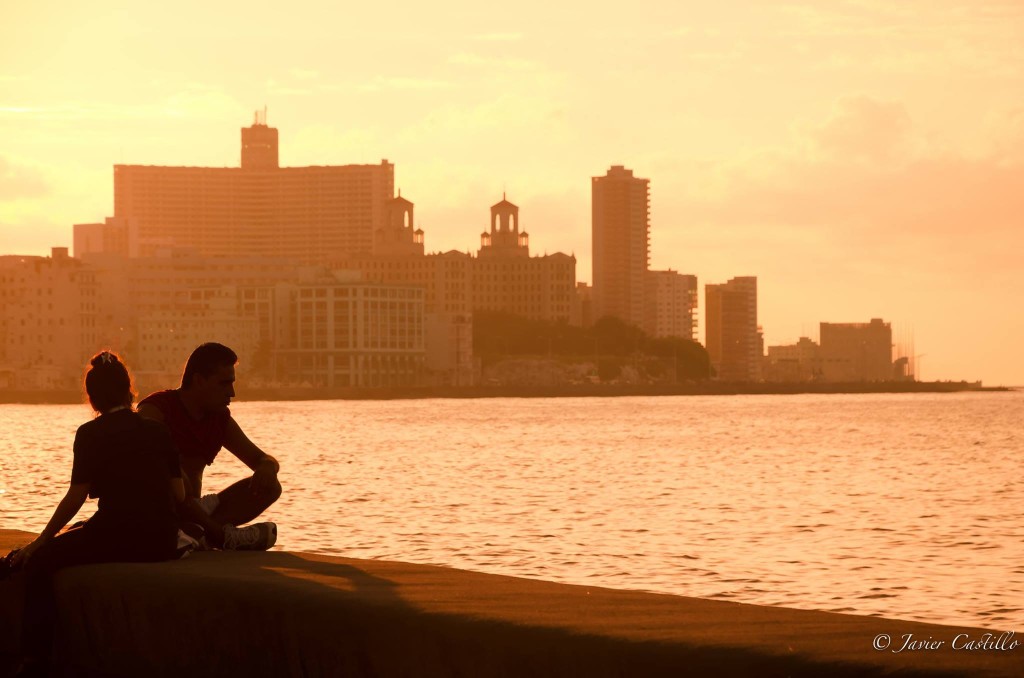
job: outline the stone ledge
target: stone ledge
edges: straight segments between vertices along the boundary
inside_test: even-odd
[[[958,632],[981,638],[983,630],[570,585],[411,564],[283,552],[257,553],[205,552],[177,562],[141,565],[113,564],[72,568],[58,575],[57,586],[61,606],[60,653],[77,675],[132,676],[578,676],[1024,676],[1024,644],[1012,651],[954,651],[948,646]],[[872,639],[884,632],[897,639],[906,634],[946,641],[941,650],[895,653],[872,650]],[[17,579],[0,584],[0,627],[16,628]],[[0,553],[31,538],[28,533],[0,530]],[[2,633],[0,648],[10,663],[14,633]]]

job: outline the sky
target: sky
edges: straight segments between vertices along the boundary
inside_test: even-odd
[[[590,179],[621,163],[651,182],[651,266],[696,275],[701,286],[748,274],[759,277],[759,317],[767,346],[818,336],[818,322],[891,321],[903,354],[914,354],[922,379],[982,380],[987,384],[1024,385],[1024,312],[1019,301],[1024,283],[1024,4],[1017,0],[834,0],[830,2],[682,1],[621,3],[523,0],[503,6],[464,0],[388,4],[320,2],[177,2],[171,5],[95,0],[85,3],[0,1],[0,253],[48,254],[52,246],[71,246],[71,225],[99,221],[113,213],[113,164],[238,166],[240,130],[266,105],[269,124],[280,130],[280,159],[283,166],[395,162],[396,187],[412,202],[429,251],[476,250],[492,206],[505,193],[517,205],[534,254],[561,251],[577,256],[577,280],[591,281]]]

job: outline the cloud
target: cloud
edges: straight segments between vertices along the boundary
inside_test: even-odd
[[[359,89],[366,91],[405,90],[429,90],[450,89],[454,88],[455,84],[445,80],[426,78],[388,77],[377,77],[372,80],[359,85]]]
[[[274,97],[305,96],[311,95],[315,93],[314,89],[307,87],[296,87],[283,84],[273,79],[269,79],[266,83],[266,88],[268,95]]]
[[[1024,161],[1024,104],[992,116],[987,125],[991,142],[988,153],[994,158],[1006,164],[1011,164]]]
[[[539,62],[527,59],[510,57],[483,56],[473,53],[461,52],[453,55],[448,58],[449,63],[457,65],[492,69],[497,68],[514,71],[521,71],[541,68],[542,66]]]
[[[1024,3],[979,0],[967,4],[956,0],[905,0],[897,3],[884,0],[837,0],[831,3],[811,2],[791,2],[776,7],[771,23],[779,26],[779,34],[790,44],[809,44],[828,55],[809,65],[814,71],[845,70],[852,65],[873,70],[888,77],[900,76],[917,78],[931,72],[959,73],[986,79],[997,77],[1018,79],[1024,54],[1019,28],[1024,17]]]
[[[911,141],[911,119],[903,105],[896,102],[879,101],[865,96],[843,98],[837,102],[833,115],[824,123],[811,130],[808,135],[815,148],[827,157],[862,160],[877,163],[890,163],[903,157],[908,152]]]
[[[0,155],[0,200],[4,201],[38,198],[49,194],[51,189],[49,184],[41,173],[31,168],[14,164]]]
[[[722,36],[722,31],[714,28],[687,26],[684,26],[669,30],[664,34],[669,37],[678,38],[703,37],[709,37],[716,38]]]
[[[56,246],[71,246],[71,229],[65,224],[60,223],[50,218],[31,215],[12,218],[0,216],[0,256],[15,254],[34,256],[50,255],[50,248]]]
[[[297,166],[310,165],[327,165],[338,164],[338,158],[347,158],[346,162],[367,163],[380,161],[367,154],[367,149],[377,149],[372,152],[386,148],[386,141],[377,129],[348,126],[342,129],[330,124],[309,124],[300,127],[290,132],[287,147],[291,163]]]
[[[476,41],[487,42],[514,42],[522,40],[524,36],[522,33],[514,32],[509,32],[505,33],[492,33],[480,34],[472,36],[472,39]]]
[[[235,99],[218,87],[198,84],[194,83],[168,97],[154,112],[158,115],[167,114],[179,117],[218,120],[235,120],[245,108]]]
[[[731,165],[719,165],[690,189],[679,208],[683,218],[708,233],[751,233],[768,238],[757,246],[777,257],[814,256],[859,257],[888,266],[897,263],[941,269],[943,265],[971,267],[983,258],[996,266],[1015,265],[1008,253],[1023,248],[1024,192],[1024,123],[1019,135],[1008,132],[992,153],[977,157],[931,145],[925,132],[916,128],[902,103],[860,97],[840,99],[831,118],[798,131],[788,146],[768,150]]]
[[[295,78],[299,80],[317,80],[320,76],[319,71],[315,70],[296,68],[290,69],[290,74]]]
[[[219,120],[236,118],[245,107],[218,87],[200,83],[191,82],[183,84],[175,91],[147,103],[119,103],[108,101],[96,101],[68,100],[58,105],[37,105],[29,102],[22,105],[0,106],[0,118],[8,116],[31,116],[31,123],[43,121],[70,122],[77,125],[87,122],[106,124],[142,120],[160,120],[167,117],[211,119]]]

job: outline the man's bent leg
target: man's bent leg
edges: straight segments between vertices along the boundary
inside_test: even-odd
[[[245,525],[260,515],[281,496],[281,486],[276,482],[271,491],[261,494],[256,494],[251,490],[251,478],[246,478],[232,484],[218,494],[219,501],[210,518],[219,524],[226,524],[234,526]]]

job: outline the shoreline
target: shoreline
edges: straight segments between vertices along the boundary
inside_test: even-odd
[[[991,392],[1014,392],[1016,388],[1008,386],[984,386],[979,382],[870,382],[848,383],[739,383],[701,382],[678,384],[584,384],[553,386],[383,387],[356,388],[352,387],[323,388],[311,387],[245,387],[244,378],[237,388],[237,401],[382,400],[451,399],[594,397],[663,396],[804,395]],[[0,392],[0,404],[78,404],[85,401],[81,390],[46,390],[6,389]],[[140,393],[150,393],[148,389],[140,389]]]
[[[1024,675],[1024,639],[1006,629],[970,628],[557,583],[424,565],[275,551],[267,552],[201,552],[179,561],[150,564],[110,564],[76,567],[58,574],[56,586],[60,615],[61,657],[80,675],[205,675],[497,676],[665,676],[690,675],[747,676],[970,676],[995,678]],[[0,623],[15,631],[19,597],[14,579],[0,583]],[[13,633],[0,634],[0,676],[13,663]],[[31,533],[0,529],[0,552],[31,538]],[[927,644],[897,652],[909,641]]]

